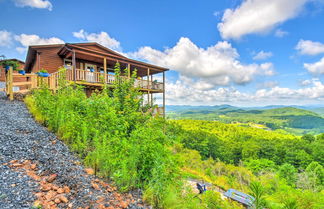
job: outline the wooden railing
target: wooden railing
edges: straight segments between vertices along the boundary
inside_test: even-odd
[[[75,77],[76,81],[83,81],[89,83],[102,83],[106,82],[108,84],[114,84],[114,83],[116,79],[115,75],[110,74],[106,74],[99,72],[93,72],[82,70],[77,69],[75,72],[76,72],[76,76]],[[159,82],[150,81],[141,79],[136,79],[134,85],[142,89],[156,91],[154,90],[163,91],[163,83]],[[70,79],[66,79],[72,81],[74,80],[73,71],[71,70],[67,70],[68,78],[72,78]],[[122,79],[128,79],[128,77],[122,76]]]
[[[116,76],[111,74],[106,74],[98,72],[91,72],[79,69],[75,70],[75,76],[73,70],[68,70],[58,71],[53,73],[48,77],[40,77],[36,74],[31,73],[23,75],[16,73],[15,74],[11,67],[6,75],[6,92],[10,99],[13,99],[13,93],[24,93],[28,92],[33,89],[38,88],[44,85],[48,86],[52,90],[58,90],[60,83],[59,85],[60,80],[75,81],[82,81],[85,85],[94,84],[102,84],[106,83],[111,85],[115,83],[116,79]],[[134,86],[147,91],[163,91],[164,84],[160,82],[154,82],[146,80],[140,79],[135,79]],[[14,78],[25,78],[24,81],[14,82]],[[13,92],[13,87],[20,87],[23,89],[18,91]],[[121,80],[126,80],[130,78],[123,76]]]

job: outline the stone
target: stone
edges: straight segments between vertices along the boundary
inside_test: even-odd
[[[61,202],[60,198],[55,198],[54,201],[56,204],[62,203]]]
[[[95,171],[94,173],[94,169],[90,168],[86,168],[85,171],[88,175],[94,175]]]
[[[54,174],[50,175],[47,179],[47,182],[51,183],[56,179],[57,175],[58,174]]]
[[[65,193],[70,193],[70,188],[68,186],[64,186],[63,188]]]
[[[92,183],[92,187],[97,190],[100,190],[100,188],[98,184],[94,183]]]
[[[59,188],[58,190],[57,188],[57,193],[60,194],[64,193],[64,189],[63,188]]]
[[[68,200],[64,195],[60,195],[59,198],[62,202],[67,203],[68,201]]]

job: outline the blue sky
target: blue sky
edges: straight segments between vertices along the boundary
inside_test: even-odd
[[[232,105],[253,106],[276,104],[324,104],[324,0],[234,0],[204,1],[192,0],[182,1],[160,0],[122,0],[118,1],[100,0],[87,1],[83,0],[60,1],[56,0],[0,0],[1,9],[0,16],[0,53],[9,58],[25,59],[27,46],[38,44],[96,41],[108,47],[123,53],[129,57],[168,67],[172,70],[167,74],[167,104],[215,105],[227,103]]]

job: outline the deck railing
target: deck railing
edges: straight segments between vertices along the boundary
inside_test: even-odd
[[[77,81],[83,81],[89,83],[102,83],[106,82],[108,84],[114,84],[116,79],[116,76],[112,74],[106,74],[99,72],[92,72],[84,70],[77,69],[75,72],[76,72],[75,79]],[[155,90],[159,91],[163,91],[163,86],[164,86],[162,82],[150,81],[142,79],[135,79],[134,86],[142,89],[155,91]],[[72,81],[74,80],[73,71],[71,70],[67,70],[67,78]],[[124,79],[129,79],[129,78],[125,76],[121,76],[123,80]]]
[[[96,84],[101,85],[105,83],[112,85],[116,82],[116,76],[112,74],[106,74],[99,72],[92,72],[84,70],[79,69],[75,70],[75,76],[73,70],[59,71],[53,73],[48,77],[40,77],[36,74],[30,73],[23,75],[16,73],[11,69],[7,72],[6,81],[6,92],[13,100],[13,87],[20,87],[23,89],[15,92],[16,93],[24,93],[28,92],[33,89],[38,88],[44,85],[48,86],[52,90],[56,91],[59,87],[59,83],[61,79],[65,79],[68,81],[80,81],[84,82],[84,85]],[[155,91],[159,92],[163,91],[164,86],[162,82],[151,81],[142,79],[135,79],[134,86],[139,88],[143,90],[154,92]],[[24,81],[14,82],[14,78],[19,78],[23,78]],[[121,81],[125,80],[130,79],[125,76],[121,76]]]

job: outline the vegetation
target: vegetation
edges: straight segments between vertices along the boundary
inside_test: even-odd
[[[118,64],[115,69],[116,79],[114,89],[104,88],[103,92],[97,92],[87,98],[82,87],[68,84],[63,78],[60,82],[59,92],[53,93],[45,86],[26,98],[26,103],[35,118],[54,132],[82,158],[85,164],[95,169],[97,175],[108,177],[114,181],[122,192],[136,188],[144,189],[144,199],[156,208],[243,208],[237,203],[222,199],[220,191],[232,188],[251,194],[256,198],[255,208],[322,208],[324,203],[323,196],[324,175],[323,166],[324,134],[316,136],[308,135],[301,137],[249,127],[243,127],[232,124],[224,124],[219,122],[191,120],[172,120],[166,121],[159,117],[152,117],[149,106],[143,105],[140,92],[133,86],[136,73],[132,74],[132,79],[126,80],[120,76],[122,73]],[[197,195],[187,183],[192,178],[211,183],[213,185],[205,194]]]
[[[15,61],[11,60],[2,60],[1,62],[0,60],[1,65],[5,68],[5,67],[9,66],[13,67],[13,70],[20,70],[18,69],[19,67],[19,63]]]
[[[257,127],[257,128],[283,131],[299,135],[308,134],[318,134],[324,132],[324,119],[320,113],[320,108],[314,109],[317,113],[307,110],[290,107],[284,107],[269,109],[244,109],[226,105],[221,106],[203,107],[191,107],[183,108],[179,107],[177,108],[173,107],[168,114],[168,117],[172,119],[188,119],[211,120],[215,120],[226,123],[234,123],[241,126]]]

